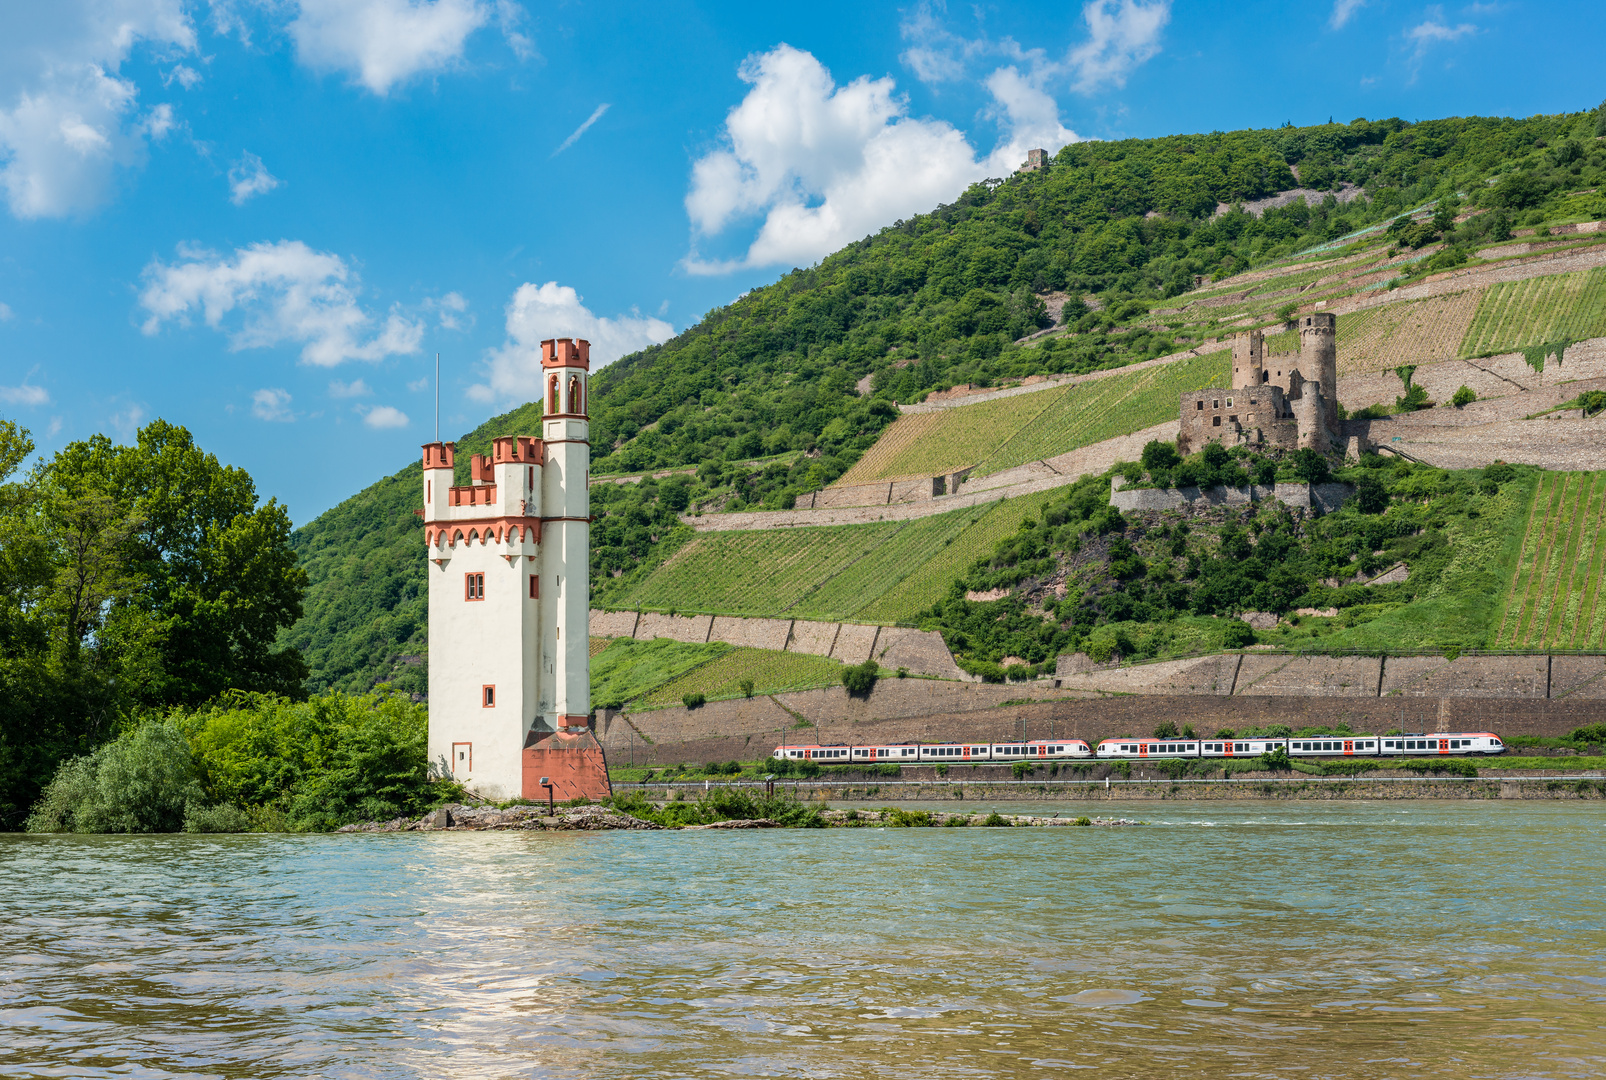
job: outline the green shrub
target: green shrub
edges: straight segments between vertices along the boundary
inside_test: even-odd
[[[755,684],[754,680],[747,678],[742,678],[738,684],[743,693],[745,698],[751,698],[754,692]]]
[[[944,827],[952,828],[959,827],[968,827],[970,823],[969,817],[965,815],[952,815],[943,822]]]
[[[908,811],[900,809],[889,808],[883,812],[883,818],[890,827],[904,828],[915,827],[929,827],[935,824],[928,812],[922,811]]]
[[[150,721],[86,756],[64,762],[45,790],[26,823],[28,832],[127,833],[178,832],[184,827],[187,809],[206,800],[190,746],[176,723]]]
[[[860,696],[868,694],[874,686],[878,678],[879,670],[877,663],[871,659],[861,664],[844,667],[841,676],[842,683],[851,695]]]
[[[1027,778],[1034,770],[1034,764],[1028,761],[1016,761],[1011,766],[1012,774],[1016,780]]]
[[[1092,826],[1093,822],[1088,816],[1080,816],[1073,821],[1071,825],[1083,827]]]
[[[990,813],[982,823],[983,827],[1012,827],[1012,823],[995,811]]]
[[[1458,409],[1477,401],[1477,394],[1465,385],[1461,385],[1455,392],[1451,399],[1451,404]]]
[[[183,822],[183,831],[187,833],[240,833],[253,831],[253,821],[251,815],[233,805],[225,803],[211,806],[199,806],[193,803],[187,808]]]
[[[691,711],[704,705],[706,701],[706,696],[701,692],[690,692],[682,695],[682,700],[684,707]]]
[[[1292,762],[1285,747],[1277,747],[1276,749],[1263,753],[1260,757],[1261,768],[1271,771],[1285,772],[1292,771]]]
[[[1229,619],[1223,631],[1223,647],[1230,649],[1245,648],[1255,643],[1255,632],[1247,623],[1240,619]]]
[[[1179,734],[1177,726],[1174,722],[1168,720],[1162,722],[1156,726],[1153,732],[1153,737],[1157,739],[1168,740],[1177,738]]]

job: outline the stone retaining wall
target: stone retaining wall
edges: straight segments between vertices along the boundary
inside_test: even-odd
[[[1112,694],[1312,697],[1369,698],[1453,698],[1606,701],[1606,656],[1462,656],[1452,661],[1438,656],[1374,657],[1306,656],[1248,652],[1077,672],[1065,656],[1054,678],[1060,688]]]
[[[785,651],[834,658],[846,664],[859,664],[873,656],[889,672],[903,667],[913,674],[959,681],[972,680],[955,662],[939,632],[876,625],[728,616],[673,616],[656,613],[590,611],[590,634],[594,637],[629,637],[642,640],[665,638],[688,643],[724,642],[734,646]]]

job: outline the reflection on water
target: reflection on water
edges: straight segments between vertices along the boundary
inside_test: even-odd
[[[1606,1074],[1606,900],[1599,880],[1606,810],[1589,804],[1148,804],[1125,811],[1152,823],[1137,829],[956,829],[795,832],[87,838],[0,837],[0,1074],[11,1076],[442,1077],[1052,1077],[1083,1068],[1118,1077],[1591,1077]]]

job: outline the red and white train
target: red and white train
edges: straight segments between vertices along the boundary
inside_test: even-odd
[[[1119,738],[1102,740],[1095,749],[1081,739],[1028,740],[1004,743],[920,743],[828,746],[802,745],[777,747],[771,757],[784,760],[811,761],[825,765],[1007,762],[1085,759],[1148,759],[1249,758],[1282,749],[1291,757],[1316,758],[1382,756],[1415,757],[1505,753],[1505,747],[1498,735],[1487,732],[1387,735],[1358,734],[1285,738],[1171,738]]]

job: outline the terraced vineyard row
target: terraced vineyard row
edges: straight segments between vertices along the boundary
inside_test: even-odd
[[[963,549],[970,545],[958,542],[975,520],[988,515],[992,507],[979,507],[909,522],[891,539],[872,550],[839,573],[822,581],[786,614],[800,617],[829,620],[854,618],[869,603],[911,575],[921,573],[924,566],[941,552],[957,543]]]
[[[1606,336],[1606,267],[1496,284],[1488,288],[1485,298],[1463,339],[1457,355],[1466,358],[1488,355],[1554,342]]]
[[[1055,397],[1023,423],[1014,426],[1014,434],[995,448],[976,470],[976,475],[986,475],[1076,449],[1177,418],[1179,394],[1215,384],[1225,386],[1230,375],[1230,349],[1154,367],[1072,385],[1062,392],[1046,392],[1031,397]],[[948,411],[963,414],[968,408]]]
[[[658,610],[887,623],[907,621],[945,595],[949,586],[973,561],[1019,527],[1022,517],[1035,517],[1045,501],[1057,493],[1051,491],[906,522],[700,534],[617,604]]]
[[[1606,529],[1606,472],[1545,473],[1537,487],[1522,550],[1494,643],[1500,647],[1582,649],[1606,648],[1606,597],[1600,596],[1606,546],[1601,533]]]
[[[679,705],[686,694],[700,692],[710,700],[730,699],[745,696],[742,680],[751,680],[755,695],[839,685],[842,666],[838,661],[806,654],[740,647],[656,687],[632,704],[637,708],[653,709]]]
[[[791,608],[821,583],[889,540],[905,525],[890,522],[864,525],[781,530],[773,532],[747,531],[702,533],[689,542],[653,574],[614,603],[621,607],[640,605],[648,609],[757,615],[774,615]]]
[[[837,483],[844,485],[903,477],[932,476],[975,465],[997,449],[1000,441],[1011,437],[1066,392],[1061,387],[929,413],[917,413],[899,418]]]
[[[951,543],[939,548],[923,563],[905,573],[903,577],[853,614],[857,621],[888,625],[910,621],[920,612],[946,596],[949,586],[979,557],[990,552],[999,541],[1017,531],[1023,518],[1036,518],[1045,502],[1063,492],[1047,491],[1005,500],[991,505],[987,513],[967,526]]]

